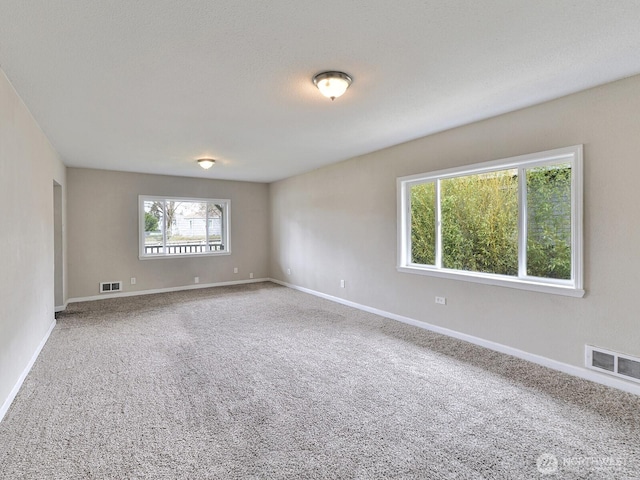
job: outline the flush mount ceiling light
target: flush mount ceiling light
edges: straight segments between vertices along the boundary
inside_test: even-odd
[[[352,78],[345,73],[336,71],[328,71],[317,74],[313,78],[313,82],[324,96],[331,99],[332,101],[336,98],[344,94],[352,82]]]
[[[205,170],[210,168],[215,164],[215,160],[213,159],[207,158],[197,159],[198,164]]]

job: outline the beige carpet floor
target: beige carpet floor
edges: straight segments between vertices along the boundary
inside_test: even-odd
[[[0,479],[324,479],[480,479],[584,478],[640,479],[640,398],[417,328],[369,314],[270,283],[265,283],[71,304],[62,316],[0,427]]]

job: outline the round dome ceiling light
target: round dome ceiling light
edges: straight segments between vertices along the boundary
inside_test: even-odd
[[[337,71],[327,71],[318,74],[313,77],[313,82],[322,94],[326,97],[331,99],[332,101],[344,94],[351,84],[353,79],[346,73]]]
[[[207,158],[197,159],[198,164],[204,169],[206,170],[210,168],[215,164],[215,160],[213,159]]]

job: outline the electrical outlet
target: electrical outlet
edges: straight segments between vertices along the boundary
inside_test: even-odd
[[[195,277],[194,278],[194,283],[197,284],[198,284],[200,280],[198,276],[197,276]]]
[[[233,273],[236,274],[238,273],[238,267],[234,267],[234,269]]]
[[[447,298],[443,297],[436,296],[435,299],[435,303],[437,304],[446,305],[446,299]]]
[[[342,279],[340,281],[340,286],[341,288],[345,288],[345,281],[346,280]]]
[[[250,279],[253,279],[254,278],[254,274],[252,273],[250,273],[249,276]]]
[[[135,277],[131,277],[130,281],[131,285],[135,285],[136,283],[136,279]]]
[[[290,275],[291,275],[291,270],[289,267],[287,270],[287,274]]]

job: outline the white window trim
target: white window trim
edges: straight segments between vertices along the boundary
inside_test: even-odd
[[[139,260],[157,259],[178,258],[190,258],[208,256],[222,256],[231,254],[230,229],[230,219],[231,201],[227,199],[201,198],[186,197],[139,195],[138,207],[139,233],[138,241],[139,245]],[[144,201],[165,201],[169,200],[175,200],[189,202],[205,202],[225,205],[225,209],[222,228],[223,232],[222,242],[225,246],[225,250],[221,251],[181,254],[145,254],[145,227],[144,206]],[[162,236],[167,236],[165,231]],[[205,228],[207,226],[205,221]]]
[[[583,280],[583,145],[568,147],[465,166],[397,178],[397,270],[401,272],[459,280],[574,297],[584,297]],[[514,277],[509,276],[442,268],[441,250],[439,242],[441,238],[439,180],[461,176],[515,168],[519,170],[519,272],[526,272],[526,262],[524,255],[526,240],[522,234],[526,228],[526,215],[522,215],[525,208],[526,190],[523,186],[525,180],[522,169],[555,162],[572,162],[571,192],[572,266],[571,280],[561,280],[522,276]],[[410,262],[411,242],[410,201],[408,195],[410,187],[428,181],[435,181],[437,205],[436,212],[436,266],[414,264]]]

